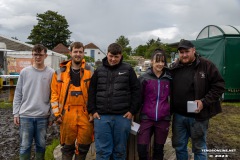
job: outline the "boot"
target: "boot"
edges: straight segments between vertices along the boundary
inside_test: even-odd
[[[81,144],[79,144],[78,147],[78,154],[75,154],[75,160],[85,160],[90,147],[90,143],[89,145]]]
[[[75,154],[75,160],[85,160],[86,159],[86,155],[88,154],[82,154],[78,153],[80,154]]]
[[[36,152],[35,159],[36,160],[44,160],[45,156],[45,153]]]
[[[155,143],[154,145],[153,160],[163,160],[164,156],[163,147],[164,149],[164,144],[159,144]]]
[[[139,160],[148,160],[148,150],[147,146],[149,145],[143,144],[138,144],[137,147],[138,154],[139,158]]]
[[[27,154],[20,154],[20,155],[19,159],[22,160],[30,160],[31,154],[29,153],[25,153]]]
[[[62,154],[62,160],[72,160],[73,156],[73,155]]]
[[[62,160],[72,160],[74,153],[75,149],[75,145],[65,145],[61,148],[62,154]]]

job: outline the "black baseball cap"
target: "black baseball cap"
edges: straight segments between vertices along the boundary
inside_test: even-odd
[[[182,40],[179,42],[178,49],[179,50],[181,48],[187,49],[194,48],[194,46],[191,41],[186,40]]]

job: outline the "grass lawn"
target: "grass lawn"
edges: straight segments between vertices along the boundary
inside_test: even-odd
[[[226,159],[239,160],[240,160],[240,102],[223,102],[222,105],[222,109],[223,109],[222,113],[221,113],[214,117],[210,119],[208,132],[207,139],[207,143],[208,149],[227,149],[232,150],[235,152],[233,153],[223,154],[221,153],[221,155],[227,156],[225,155],[230,156]],[[210,156],[210,154],[214,156],[219,155],[220,155],[220,154],[212,153],[208,153]],[[172,136],[171,129],[170,127],[169,135],[170,139]],[[189,141],[188,147],[191,148],[191,141]],[[213,159],[216,157],[212,158]]]
[[[0,108],[7,108],[12,107],[12,102],[0,102]]]
[[[59,140],[55,139],[54,139],[51,145],[49,145],[46,147],[45,158],[47,160],[54,160],[53,152],[55,148],[59,145]]]
[[[212,118],[210,121],[208,132],[207,141],[209,150],[210,149],[225,149],[232,150],[235,152],[225,154],[221,153],[222,155],[229,156],[228,159],[240,159],[240,130],[240,103],[226,103],[224,102],[222,107],[223,111],[222,113]]]

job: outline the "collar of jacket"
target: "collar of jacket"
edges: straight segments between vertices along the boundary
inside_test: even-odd
[[[70,60],[62,62],[61,64],[60,62],[60,67],[66,67],[66,72],[70,72],[70,69],[72,62],[71,58]],[[84,69],[86,64],[85,59],[82,59],[81,65],[81,69],[82,67]]]
[[[168,72],[168,68],[164,68],[163,73],[163,75],[158,78],[165,78],[172,79],[170,73]],[[146,73],[157,78],[157,77],[153,72],[152,67],[151,67],[147,69]]]
[[[120,62],[117,64],[113,66],[110,66],[107,59],[107,55],[102,61],[103,66],[105,66],[112,69],[117,68],[121,65],[123,60],[123,55],[121,58]]]

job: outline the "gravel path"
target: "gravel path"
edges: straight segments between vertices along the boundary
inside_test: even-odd
[[[18,127],[14,125],[13,121],[12,108],[4,109],[0,108],[0,154],[0,160],[16,160],[20,158],[18,158],[19,152],[19,131]],[[51,139],[58,138],[58,131],[57,126],[53,126],[48,128],[47,141],[47,145],[49,145],[52,141],[53,140]]]

